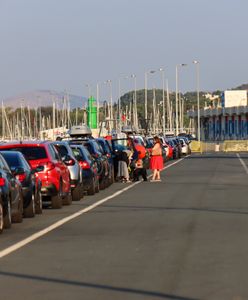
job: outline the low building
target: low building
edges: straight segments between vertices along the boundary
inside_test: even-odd
[[[212,141],[221,140],[248,140],[248,116],[247,95],[247,91],[225,91],[221,98],[221,105],[218,107],[211,107],[200,110],[200,120],[201,136],[201,140],[208,140]],[[189,111],[188,114],[189,117],[194,119],[194,123],[196,127],[194,132],[198,132],[197,124],[197,120],[198,116],[197,111]]]

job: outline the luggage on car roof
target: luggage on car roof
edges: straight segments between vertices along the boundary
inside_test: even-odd
[[[92,135],[92,131],[91,130],[87,125],[83,124],[84,125],[76,126],[72,126],[69,132],[69,135],[72,137],[79,137],[90,136]]]

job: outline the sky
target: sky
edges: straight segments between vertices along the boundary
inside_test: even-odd
[[[191,61],[199,60],[200,89],[206,91],[223,90],[235,87],[248,82],[247,67],[248,42],[247,35],[247,22],[248,0],[243,0],[0,0],[0,99],[35,90],[49,89],[59,91],[65,91],[77,95],[87,96],[89,91],[87,84],[91,85],[91,93],[95,95],[96,84],[99,83],[100,98],[109,97],[110,87],[106,80],[112,80],[114,101],[118,96],[119,80],[122,94],[134,88],[134,81],[129,75],[136,74],[138,89],[144,88],[145,72],[156,69],[156,73],[148,75],[148,88],[162,88],[162,82],[160,68],[164,68],[170,91],[175,90],[176,80],[176,65],[186,62],[187,66],[178,68],[178,89],[183,92],[196,90],[196,66]]]

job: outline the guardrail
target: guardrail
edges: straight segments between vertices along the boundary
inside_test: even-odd
[[[248,140],[225,140],[227,141],[213,142],[204,142],[192,141],[191,144],[191,151],[198,153],[217,152],[221,151],[222,152],[248,152]]]

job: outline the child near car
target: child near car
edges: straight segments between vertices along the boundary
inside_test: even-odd
[[[143,160],[140,158],[138,158],[135,163],[135,168],[133,174],[133,181],[139,181],[139,177],[142,176],[143,180],[146,181],[147,181],[147,172],[145,168],[144,169]]]

